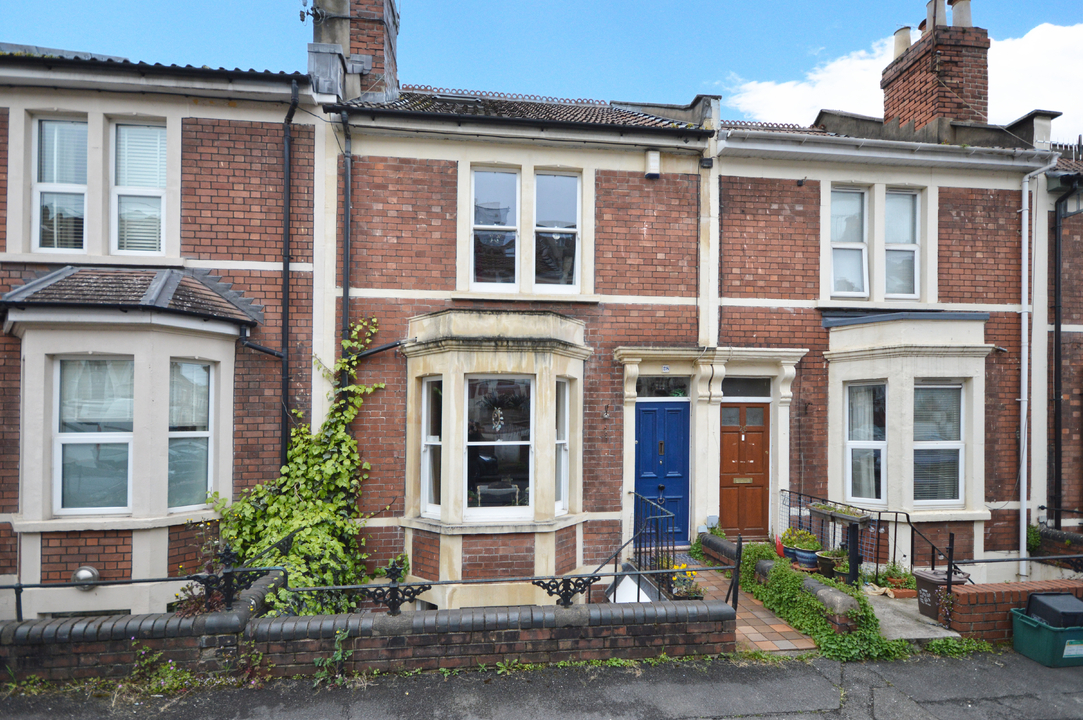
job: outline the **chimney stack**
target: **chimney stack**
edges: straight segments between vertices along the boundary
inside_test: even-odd
[[[337,55],[341,80],[339,92],[344,99],[360,98],[379,102],[394,99],[398,94],[398,84],[396,53],[399,18],[395,0],[313,0],[313,42],[310,46],[310,75],[317,58],[321,68],[328,64],[326,56],[331,53]],[[332,79],[328,87],[337,84]]]
[[[988,60],[989,39],[986,29],[971,27],[970,0],[953,0],[953,27],[947,24],[945,0],[929,0],[922,37],[911,46],[900,49],[903,41],[898,30],[895,37],[895,58],[882,73],[881,87],[884,91],[884,122],[897,119],[900,125],[912,122],[916,131],[939,118],[983,124],[988,122]]]

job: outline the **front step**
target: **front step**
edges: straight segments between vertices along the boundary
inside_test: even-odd
[[[880,631],[887,640],[904,639],[923,648],[929,641],[944,638],[961,638],[960,633],[944,628],[929,618],[920,614],[917,599],[892,599],[882,595],[866,595],[880,623]]]

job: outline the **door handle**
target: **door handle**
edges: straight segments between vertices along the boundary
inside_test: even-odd
[[[664,441],[659,441],[658,446],[659,444],[659,455],[664,455]]]

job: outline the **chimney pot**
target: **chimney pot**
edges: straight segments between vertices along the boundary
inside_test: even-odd
[[[911,27],[905,26],[895,32],[894,37],[894,46],[893,59],[900,57],[911,46]]]
[[[918,29],[923,35],[927,32],[928,27],[927,26],[927,22],[924,18],[919,24]]]
[[[947,26],[947,17],[946,4],[945,0],[929,0],[927,4],[927,26],[931,29],[937,26]]]
[[[971,6],[971,0],[949,0],[952,10],[952,25],[956,27],[972,27]]]

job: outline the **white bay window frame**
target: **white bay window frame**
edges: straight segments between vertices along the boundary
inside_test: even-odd
[[[555,469],[554,488],[555,492],[554,501],[555,514],[559,515],[568,513],[568,503],[570,452],[568,432],[569,422],[569,380],[559,378],[556,382],[556,397],[555,414],[556,418],[555,439],[555,456],[554,461]]]
[[[967,432],[965,412],[965,389],[962,383],[918,381],[914,388],[914,437],[913,441],[914,463],[914,507],[957,507],[963,505],[965,501],[964,479],[966,478],[966,442]],[[958,439],[918,440],[917,406],[919,393],[923,390],[946,390],[957,391],[959,405],[958,410]],[[956,489],[954,498],[923,499],[919,500],[917,496],[917,482],[918,454],[923,451],[954,452],[957,457]]]
[[[888,479],[887,472],[888,437],[891,421],[887,408],[888,386],[886,382],[879,381],[849,383],[845,387],[844,432],[846,436],[846,453],[844,466],[846,499],[851,502],[878,505],[886,504]],[[856,389],[883,387],[885,406],[885,432],[883,440],[855,439],[851,437],[851,395]],[[855,451],[869,451],[879,452],[879,497],[871,497],[855,493],[853,471]]]
[[[443,392],[443,377],[437,376],[424,379],[422,383],[421,440],[421,515],[428,517],[439,517],[442,503],[441,493],[443,485],[443,477],[434,484],[433,471],[435,461],[436,473],[442,477],[443,443],[443,402],[441,401],[439,411],[434,409],[432,400],[434,392]],[[440,415],[438,434],[431,432],[436,414]]]
[[[207,493],[213,492],[213,469],[215,421],[215,407],[211,399],[215,397],[215,368],[213,364],[195,359],[178,358],[174,357],[169,359],[170,373],[172,377],[172,366],[182,364],[198,365],[206,368],[208,377],[207,392],[207,426],[205,430],[174,430],[168,427],[168,441],[172,444],[172,440],[205,439],[207,447],[206,472],[207,480],[205,489]],[[193,509],[206,507],[210,504],[206,501],[198,503],[185,505],[167,505],[170,513],[182,512]],[[170,413],[173,408],[173,387],[171,381],[170,390]],[[172,451],[170,448],[170,457],[167,472],[172,470]],[[167,478],[167,494],[169,491],[169,482]]]
[[[467,389],[474,383],[508,381],[526,382],[529,389],[530,408],[529,413],[529,440],[500,440],[496,439],[470,440],[467,434],[463,447],[463,479],[462,490],[464,501],[463,517],[466,521],[489,520],[531,520],[534,516],[534,506],[536,501],[535,472],[535,445],[538,435],[536,378],[532,376],[490,374],[466,375],[465,384]],[[508,448],[527,448],[528,464],[527,502],[523,505],[488,507],[471,507],[469,503],[469,465],[471,448],[481,447]],[[462,422],[464,428],[469,428],[469,402],[463,404]]]

